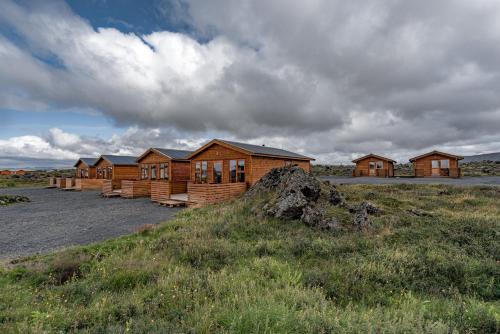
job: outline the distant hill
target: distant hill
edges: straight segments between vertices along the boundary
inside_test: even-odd
[[[489,161],[500,161],[500,152],[495,152],[497,153],[492,153],[482,154],[470,156],[465,156],[463,160],[460,162],[465,163],[470,162]]]
[[[0,169],[13,169],[36,170],[68,169],[72,168],[75,161],[69,160],[43,159],[22,157],[0,156]]]

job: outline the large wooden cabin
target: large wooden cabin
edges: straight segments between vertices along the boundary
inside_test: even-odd
[[[370,153],[370,154],[363,156],[352,161],[356,166],[353,172],[353,176],[356,177],[368,176],[375,177],[394,177],[394,164],[396,161],[388,158]]]
[[[461,172],[458,161],[464,158],[461,156],[451,154],[437,151],[433,151],[415,157],[410,159],[413,165],[414,175],[416,177],[449,177],[458,178],[461,176]]]
[[[151,200],[162,203],[170,199],[171,195],[176,194],[183,194],[187,193],[187,183],[189,179],[190,171],[190,163],[187,157],[192,151],[179,150],[162,148],[150,148],[140,156],[137,160],[140,176],[138,181],[126,180],[122,181],[122,191],[121,196],[127,198],[146,197],[151,196]]]
[[[122,180],[138,180],[139,176],[138,165],[135,161],[138,157],[130,156],[106,155],[101,155],[94,164],[96,168],[96,178],[102,180],[103,180],[102,191],[105,194],[112,192],[117,189],[121,189]]]
[[[296,165],[310,173],[310,162],[314,159],[295,153],[281,149],[222,140],[214,139],[188,156],[191,162],[190,180],[188,184],[188,200],[199,204],[214,203],[232,198],[246,191],[248,187],[254,184],[273,168],[291,165]]]

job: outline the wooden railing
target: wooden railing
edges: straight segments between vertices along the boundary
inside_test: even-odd
[[[439,175],[434,175],[432,174],[432,170],[427,170],[427,173],[425,169],[415,169],[414,172],[414,176],[417,177],[433,177],[431,176],[443,177],[460,178],[461,176],[461,168],[444,168],[440,169]]]
[[[151,181],[147,180],[121,180],[121,197],[128,198],[150,197],[151,192]]]
[[[199,204],[205,204],[216,203],[230,199],[239,196],[247,190],[247,183],[234,183],[212,184],[197,184],[192,182],[188,182],[188,201],[193,202]]]
[[[353,177],[363,177],[367,176],[380,177],[388,177],[388,173],[387,170],[383,169],[375,169],[375,173],[374,175],[370,175],[369,171],[364,170],[360,169],[354,169],[353,172]]]

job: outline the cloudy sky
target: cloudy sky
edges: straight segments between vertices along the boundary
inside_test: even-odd
[[[374,1],[311,0],[305,1],[271,0],[154,0],[22,1],[0,0],[0,164],[7,165],[19,160],[54,159],[68,160],[105,153],[138,154],[150,146],[190,149],[215,137],[280,147],[316,157],[319,163],[344,163],[361,154],[372,152],[388,155],[403,163],[416,153],[438,149],[466,155],[500,151],[500,2],[496,0],[411,1],[403,0]]]

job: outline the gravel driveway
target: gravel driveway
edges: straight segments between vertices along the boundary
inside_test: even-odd
[[[458,179],[448,178],[397,178],[399,177],[391,178],[363,177],[342,177],[326,176],[320,178],[324,180],[328,180],[333,183],[340,184],[435,184],[458,185],[496,185],[500,186],[500,176],[469,177],[463,177]]]
[[[146,224],[157,224],[171,219],[180,209],[161,207],[152,203],[149,198],[134,199],[112,198],[101,198],[98,192],[75,192],[50,189],[2,188],[0,194],[21,195],[29,197],[33,202],[27,203],[21,203],[5,206],[0,206],[0,258],[9,258],[37,253],[44,253],[54,249],[72,245],[80,245],[103,240],[133,232],[134,228]]]

